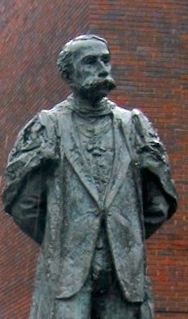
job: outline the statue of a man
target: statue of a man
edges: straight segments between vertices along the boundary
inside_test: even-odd
[[[4,196],[5,210],[11,215],[22,230],[42,246],[38,264],[30,319],[153,319],[153,305],[149,282],[146,271],[145,240],[153,234],[166,219],[170,218],[176,209],[176,194],[171,180],[167,156],[164,148],[151,124],[139,110],[130,111],[120,108],[105,97],[116,86],[111,74],[110,53],[106,40],[94,35],[84,35],[75,38],[64,46],[58,57],[58,65],[62,78],[71,86],[72,94],[66,100],[56,105],[52,109],[40,111],[22,130],[10,155],[6,173],[7,180]]]

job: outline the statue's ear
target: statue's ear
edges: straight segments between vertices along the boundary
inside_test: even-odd
[[[66,69],[65,69],[61,71],[61,76],[63,80],[69,84],[71,84],[72,81],[71,74],[70,70]]]
[[[67,68],[64,72],[64,77],[67,82],[70,82],[71,78],[71,71],[68,69]]]

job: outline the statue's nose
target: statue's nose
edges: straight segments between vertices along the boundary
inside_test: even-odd
[[[109,73],[109,71],[107,67],[103,61],[99,61],[98,65],[99,71],[98,76],[101,77],[107,77]]]
[[[104,77],[104,78],[108,76],[109,73],[105,70],[101,71],[100,71],[98,75],[100,77]]]

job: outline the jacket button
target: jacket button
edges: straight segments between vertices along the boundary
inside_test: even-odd
[[[101,209],[101,215],[104,216],[105,216],[106,211],[104,210],[106,209]]]

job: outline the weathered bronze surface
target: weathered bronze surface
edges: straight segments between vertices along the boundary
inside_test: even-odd
[[[149,280],[146,272],[145,249],[145,240],[153,234],[176,210],[176,194],[171,180],[168,161],[165,149],[148,119],[137,109],[130,111],[120,108],[106,97],[109,91],[115,88],[115,83],[111,73],[110,54],[107,42],[103,39],[93,35],[86,35],[75,38],[64,46],[58,57],[58,65],[63,79],[70,85],[73,93],[64,101],[56,105],[50,110],[43,110],[32,119],[20,133],[10,155],[6,172],[6,186],[3,197],[5,209],[14,219],[21,229],[41,245],[41,251],[38,263],[35,287],[30,315],[31,319],[153,319],[153,303]]]

